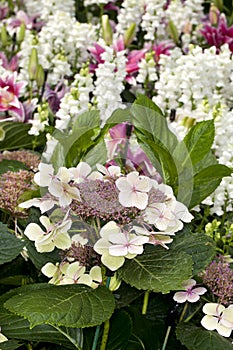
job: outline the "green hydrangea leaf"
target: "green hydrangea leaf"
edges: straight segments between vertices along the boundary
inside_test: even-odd
[[[222,349],[227,350],[232,350],[232,344],[230,340],[221,336],[215,331],[208,331],[200,327],[195,326],[190,324],[179,324],[176,331],[177,337],[182,344],[186,346],[188,350],[218,350]]]
[[[100,324],[109,318],[113,312],[115,304],[113,295],[108,289],[103,286],[93,289],[84,285],[72,285],[58,286],[47,284],[38,284],[26,287],[15,296],[6,301],[4,305],[8,310],[17,315],[28,319],[32,328],[37,325],[44,324],[49,324],[57,326],[72,327],[81,328],[94,326]]]
[[[17,238],[16,237],[13,233],[9,232],[9,231],[6,225],[0,222],[0,265],[11,261],[17,257],[21,252],[25,244],[24,242]]]
[[[125,263],[119,271],[119,276],[127,283],[139,289],[148,290],[153,290],[157,292],[167,293],[172,290],[180,289],[184,280],[189,279],[192,274],[192,268],[193,262],[191,256],[190,256],[184,252],[173,251],[169,250],[168,251],[161,247],[155,247],[151,245],[146,245],[144,253],[135,257],[133,260],[126,259]]]
[[[175,251],[184,252],[188,254],[192,257],[194,263],[193,268],[193,274],[196,275],[201,271],[210,263],[212,259],[216,254],[216,247],[212,239],[205,234],[197,233],[192,233],[188,224],[182,231],[177,233],[172,244],[170,249]]]

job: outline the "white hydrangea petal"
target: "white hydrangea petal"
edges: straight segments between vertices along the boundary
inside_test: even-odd
[[[185,281],[182,283],[182,284],[185,289],[191,288],[192,287],[196,285],[196,281],[194,279],[190,279]]]
[[[39,218],[39,219],[41,223],[46,229],[47,230],[51,229],[52,224],[51,224],[50,220],[46,215],[45,217],[44,215]]]
[[[93,266],[90,271],[89,273],[93,281],[95,281],[101,283],[102,281],[102,274],[101,267],[99,266]]]
[[[115,233],[113,234],[109,234],[108,239],[111,243],[116,244],[127,244],[128,242],[128,238],[127,234],[125,234],[120,232],[116,234]]]
[[[39,171],[34,176],[34,180],[36,184],[42,187],[46,187],[49,186],[50,182],[51,182],[54,171],[53,166],[50,164],[40,163],[38,167]]]
[[[60,249],[64,250],[70,248],[71,244],[71,239],[68,233],[61,233],[56,235],[55,235],[54,239],[54,243],[57,248]]]
[[[111,246],[110,241],[109,243],[106,239],[102,238],[100,239],[95,243],[94,247],[93,247],[96,252],[101,255],[105,253],[107,250],[108,252],[109,247]]]
[[[70,172],[69,169],[68,169],[64,167],[60,167],[56,176],[60,179],[60,181],[64,183],[68,183],[71,179],[72,177]]]
[[[57,272],[58,268],[57,266],[49,262],[48,263],[44,265],[41,269],[42,273],[46,276],[50,278],[53,277],[56,272]]]
[[[203,287],[199,287],[195,288],[191,291],[199,295],[202,295],[206,293],[207,291],[207,289]]]
[[[221,312],[225,310],[225,307],[223,305],[216,303],[206,303],[203,307],[203,312],[208,315],[211,315],[216,316],[220,314]]]
[[[34,223],[30,223],[26,228],[24,232],[24,235],[28,237],[30,240],[34,241],[40,236],[44,233],[39,225],[38,225]]]
[[[199,294],[198,294],[191,292],[192,293],[187,296],[187,301],[192,303],[197,302],[200,298]]]
[[[210,330],[215,330],[217,326],[218,323],[218,319],[215,317],[210,315],[206,315],[202,318],[201,323],[202,325],[205,329]]]
[[[177,201],[176,204],[174,212],[175,212],[176,217],[186,223],[191,222],[194,217],[193,216],[190,212],[189,214],[188,208],[182,203]]]
[[[109,235],[112,234],[117,234],[121,232],[120,228],[119,227],[116,223],[117,222],[111,221],[110,221],[102,227],[100,231],[100,236],[106,239],[108,239]]]
[[[1,333],[0,334],[0,343],[7,341],[8,341],[8,338]]]
[[[128,251],[130,254],[134,254],[138,255],[142,254],[144,249],[143,246],[144,245],[131,245],[128,247]]]
[[[102,255],[101,259],[102,263],[112,271],[116,271],[118,269],[124,264],[125,258],[121,256],[111,256],[107,253],[103,255]]]
[[[109,255],[114,256],[126,256],[128,252],[128,248],[125,246],[121,245],[117,244],[119,245],[111,245],[109,248]]]
[[[179,303],[183,303],[187,301],[187,293],[185,292],[183,292],[179,291],[181,292],[176,292],[173,297],[174,300]]]
[[[83,274],[78,280],[78,283],[83,284],[90,286],[92,285],[92,280],[91,276],[87,274]]]
[[[221,335],[225,337],[230,337],[232,330],[232,328],[229,328],[220,323],[218,323],[216,327],[217,332]]]
[[[124,192],[130,192],[132,190],[132,186],[127,180],[125,177],[122,177],[118,178],[115,182],[116,185],[119,190],[119,191]]]

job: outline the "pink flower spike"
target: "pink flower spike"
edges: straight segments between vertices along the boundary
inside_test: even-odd
[[[174,300],[179,303],[183,303],[187,301],[192,303],[196,302],[200,299],[200,295],[203,295],[207,290],[206,288],[202,287],[192,288],[196,285],[196,281],[193,279],[191,279],[184,282],[183,285],[186,290],[184,291],[176,292],[173,297]]]

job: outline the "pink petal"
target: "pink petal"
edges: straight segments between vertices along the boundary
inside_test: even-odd
[[[173,297],[174,300],[179,303],[183,303],[187,301],[187,293],[185,292],[176,292]]]

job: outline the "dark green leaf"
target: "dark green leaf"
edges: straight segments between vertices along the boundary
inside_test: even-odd
[[[135,104],[140,105],[149,109],[153,110],[162,116],[165,117],[163,114],[161,109],[150,99],[146,96],[141,94],[138,94],[137,97],[136,101],[135,99]]]
[[[181,288],[183,281],[192,275],[192,257],[183,252],[173,251],[169,250],[167,251],[163,248],[159,247],[155,247],[151,245],[147,245],[143,254],[136,257],[132,260],[126,260],[125,264],[119,271],[120,277],[127,283],[139,289],[148,290],[153,290],[157,292],[167,293],[171,290],[176,290]]]
[[[123,350],[127,348],[127,344],[131,334],[132,328],[132,322],[131,318],[127,312],[123,310],[119,310],[114,313],[110,320],[110,326],[108,339],[106,349],[111,350]],[[124,327],[121,326],[124,325]]]
[[[3,224],[0,221],[0,265],[11,261],[17,257],[21,252],[22,250],[25,245],[26,244],[19,239],[14,235],[15,234],[9,232],[7,226]]]
[[[47,262],[51,262],[55,264],[56,262],[60,261],[61,258],[59,254],[59,252],[56,248],[53,252],[45,253],[39,253],[35,248],[34,242],[28,240],[26,243],[27,251],[29,258],[38,270],[42,270],[41,269]]]
[[[215,331],[208,331],[200,327],[195,326],[190,324],[182,324],[182,323],[178,325],[176,333],[178,338],[182,344],[186,346],[188,350],[226,350],[232,350],[232,345],[231,341],[221,336]]]
[[[10,160],[4,159],[0,162],[0,175],[1,175],[8,171],[13,171],[15,172],[21,170],[21,169],[28,170],[28,169],[24,163],[14,160]]]
[[[193,274],[195,275],[204,269],[216,254],[216,248],[213,240],[204,234],[198,233],[192,233],[190,230],[190,226],[187,225],[181,232],[177,233],[171,246],[171,250],[182,252],[182,251],[188,254],[192,257],[194,263],[193,268]]]
[[[1,343],[0,344],[0,350],[14,350],[20,348],[22,345],[23,344],[16,340],[8,340],[8,341]]]
[[[111,292],[106,288],[101,286],[94,290],[89,287],[82,285],[78,285],[58,286],[46,284],[38,284],[25,287],[24,290],[17,295],[8,300],[4,305],[8,310],[19,316],[25,317],[30,321],[31,327],[42,324],[49,324],[57,326],[74,327],[89,327],[100,324],[110,317],[114,309],[114,298]]]
[[[200,203],[215,190],[220,183],[223,177],[231,175],[232,171],[231,169],[225,166],[220,164],[215,164],[217,165],[212,165],[202,170],[197,174],[194,177],[194,185],[191,202],[190,203],[189,208],[191,208]]]
[[[28,148],[33,149],[38,146],[41,145],[45,144],[45,139],[44,135],[41,135],[37,137],[27,134],[31,127],[31,124],[27,124],[16,122],[4,122],[0,124],[5,133],[5,138],[0,143],[0,151],[9,150],[11,150],[23,148]]]
[[[54,327],[47,325],[39,325],[31,329],[28,320],[15,315],[10,312],[3,307],[4,302],[13,296],[17,294],[18,291],[23,291],[25,287],[21,287],[10,291],[11,292],[6,293],[0,297],[0,322],[3,334],[9,338],[12,338],[25,340],[43,342],[47,342],[57,344],[61,344],[65,346],[69,349],[74,349],[74,347],[68,339],[64,335],[57,331]],[[81,347],[82,344],[82,330],[70,328],[69,329],[61,328],[66,332],[74,339],[75,339]]]

